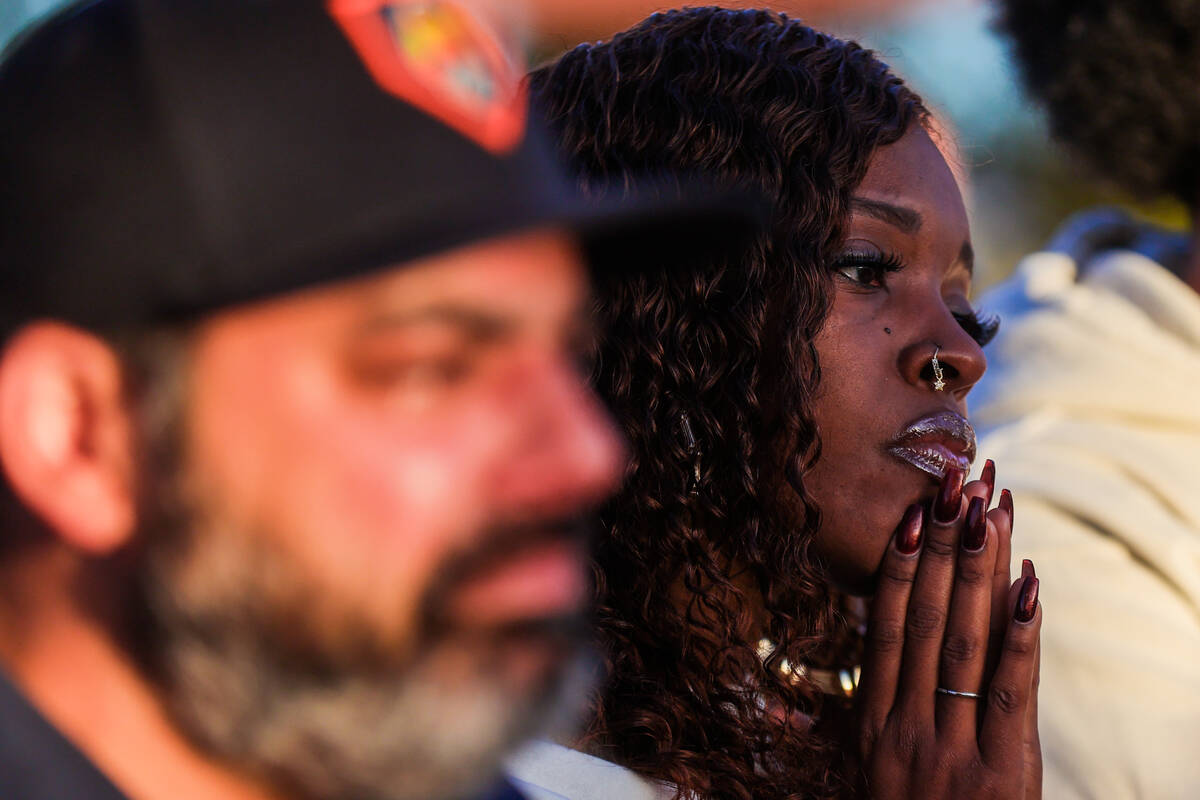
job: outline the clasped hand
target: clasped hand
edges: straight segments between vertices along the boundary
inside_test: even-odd
[[[996,507],[990,510],[995,468],[989,461],[981,480],[962,486],[963,472],[951,469],[929,511],[918,505],[909,508],[884,558],[869,623],[862,677],[857,697],[857,736],[864,795],[881,800],[920,798],[1035,800],[1041,796],[1041,755],[1037,729],[1037,690],[1041,610],[1032,563],[1025,562],[1020,579],[1010,584],[1009,566],[1013,513],[1011,494],[1003,492]]]

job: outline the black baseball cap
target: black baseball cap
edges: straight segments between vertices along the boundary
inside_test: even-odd
[[[494,79],[503,68],[496,53],[480,48],[470,15],[448,0],[92,0],[71,4],[14,40],[0,60],[0,317],[9,323],[48,316],[99,327],[169,320],[389,267],[468,243],[526,229],[561,225],[579,231],[597,270],[626,269],[678,257],[683,250],[735,246],[758,229],[760,206],[700,189],[626,193],[622,202],[590,203],[569,183],[520,91],[508,96]]]

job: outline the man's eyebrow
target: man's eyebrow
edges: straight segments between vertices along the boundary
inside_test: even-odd
[[[889,224],[908,234],[915,234],[923,224],[923,219],[920,213],[910,208],[899,206],[883,201],[869,199],[861,197],[851,197],[851,208]]]
[[[959,256],[959,260],[965,267],[970,275],[974,275],[975,256],[973,248],[969,241],[965,241],[962,246]]]
[[[482,340],[500,337],[515,328],[517,323],[513,318],[492,311],[470,306],[446,303],[424,306],[412,310],[385,312],[372,317],[359,328],[360,335],[369,335],[395,329],[430,324],[445,325],[460,329],[472,339]]]

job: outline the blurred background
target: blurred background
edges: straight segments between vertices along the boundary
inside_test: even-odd
[[[1072,211],[1102,203],[1121,203],[1162,224],[1183,229],[1187,224],[1186,212],[1173,204],[1137,205],[1093,180],[1050,142],[1041,114],[1023,98],[1005,44],[991,29],[992,10],[987,0],[736,0],[720,4],[732,7],[768,7],[788,13],[828,32],[857,40],[881,53],[897,72],[908,80],[953,130],[972,186],[968,198],[978,259],[978,288],[985,288],[1009,274],[1021,256],[1038,248],[1060,221]],[[580,41],[604,38],[669,5],[653,0],[604,0],[588,3],[577,0],[526,0],[519,23],[532,31],[527,46],[533,63],[552,57]],[[0,0],[0,43],[7,42],[31,21],[61,4],[62,0]],[[512,19],[515,0],[489,0]]]

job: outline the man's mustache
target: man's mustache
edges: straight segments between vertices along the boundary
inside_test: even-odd
[[[471,621],[451,614],[454,597],[476,580],[526,551],[552,543],[568,541],[577,543],[584,550],[594,528],[594,521],[587,515],[576,515],[569,517],[547,518],[508,522],[490,526],[479,536],[476,545],[447,556],[421,602],[421,629],[426,635],[438,638],[459,631],[471,631]],[[515,620],[499,629],[492,627],[480,632],[510,638],[525,634],[543,637],[553,633],[577,636],[583,622],[576,613],[566,616],[545,617]]]

